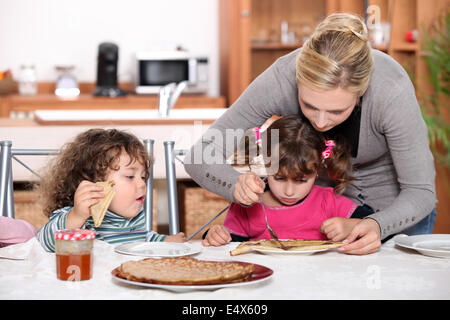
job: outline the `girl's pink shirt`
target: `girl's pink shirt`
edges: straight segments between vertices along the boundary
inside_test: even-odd
[[[0,216],[0,247],[14,244],[23,243],[36,236],[36,232],[34,227],[29,223],[27,221]]]
[[[301,203],[291,206],[270,206],[264,205],[267,212],[268,223],[281,240],[282,239],[327,240],[327,237],[319,231],[321,224],[327,219],[334,217],[340,217],[349,218],[357,207],[357,205],[349,199],[343,196],[335,195],[332,188],[326,188],[318,186],[314,186],[309,194]],[[250,237],[250,240],[270,239],[271,237],[265,223],[265,217],[263,209],[260,203],[256,203],[249,207],[245,207],[236,203],[232,203],[225,219],[224,225],[230,233],[246,237]]]

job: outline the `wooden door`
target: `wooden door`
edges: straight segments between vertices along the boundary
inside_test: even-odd
[[[312,32],[319,20],[325,17],[328,0],[317,0],[312,2],[308,0],[219,0],[219,21],[220,71],[221,95],[227,96],[227,105],[231,105],[257,76],[279,57],[301,46],[299,39],[290,44],[280,43],[280,25],[283,20],[289,23],[289,31],[297,32],[300,38],[302,30],[306,24]],[[262,37],[267,39],[261,43]]]
[[[251,64],[250,51],[250,34],[251,0],[219,0],[219,32],[220,54],[220,79],[221,95],[225,95],[227,99],[227,105],[231,105],[240,95],[250,83]]]

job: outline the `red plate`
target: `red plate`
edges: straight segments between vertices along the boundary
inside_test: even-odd
[[[201,285],[168,285],[154,284],[135,281],[128,280],[123,278],[119,277],[118,272],[118,267],[112,270],[111,274],[112,274],[113,279],[119,282],[140,286],[152,288],[167,289],[165,290],[180,292],[196,290],[214,290],[222,288],[243,286],[250,285],[262,282],[267,280],[274,274],[273,270],[267,267],[258,264],[254,264],[254,270],[250,279],[242,282],[233,283],[225,284]],[[246,265],[251,263],[238,261],[222,260],[203,260],[206,261],[213,261],[234,262]]]

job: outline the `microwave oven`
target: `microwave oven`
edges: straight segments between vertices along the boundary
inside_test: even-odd
[[[173,82],[178,83],[187,79],[188,83],[183,93],[207,94],[208,90],[208,58],[204,56],[194,56],[184,51],[172,51],[170,52],[138,52],[136,55],[136,62],[137,70],[135,90],[136,94],[158,94],[161,87]]]

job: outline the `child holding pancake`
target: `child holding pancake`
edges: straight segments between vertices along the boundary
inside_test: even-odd
[[[266,239],[271,238],[265,222],[264,208],[267,213],[268,223],[280,239],[330,240],[341,241],[345,239],[359,219],[370,214],[347,198],[338,194],[343,192],[347,184],[352,180],[348,149],[341,141],[326,140],[322,133],[315,130],[309,123],[298,116],[294,115],[281,118],[273,122],[263,133],[259,128],[252,129],[256,134],[246,134],[245,153],[243,166],[236,162],[238,152],[235,152],[233,166],[237,169],[244,167],[248,175],[252,175],[256,178],[257,174],[267,176],[267,182],[264,193],[260,197],[261,202],[248,207],[232,202],[223,225],[214,225],[203,237],[203,246],[218,246],[233,241],[242,241]],[[278,166],[270,172],[266,170],[269,165],[251,165],[258,157],[260,163],[266,163],[262,160],[264,144],[270,150],[271,136],[278,132],[277,159],[272,156],[272,162],[277,161]],[[320,168],[326,169],[330,179],[336,181],[335,188],[315,186],[314,184]],[[251,153],[249,150],[256,145],[259,151]],[[258,156],[252,158],[249,154]]]
[[[75,140],[64,145],[60,153],[54,160],[53,165],[48,168],[48,172],[41,181],[40,187],[43,203],[44,211],[50,218],[48,223],[38,230],[37,238],[47,251],[54,251],[55,246],[54,234],[56,230],[75,228],[92,229],[96,231],[96,238],[113,244],[137,241],[161,241],[184,242],[185,238],[184,232],[173,235],[162,235],[153,231],[147,232],[145,228],[145,216],[143,208],[146,191],[146,181],[149,177],[148,169],[152,160],[149,156],[140,140],[132,134],[113,129],[91,129],[78,135]],[[100,225],[96,226],[92,216],[92,207],[100,203],[103,198],[109,195],[109,185],[99,186],[98,181],[112,181],[114,194]]]

